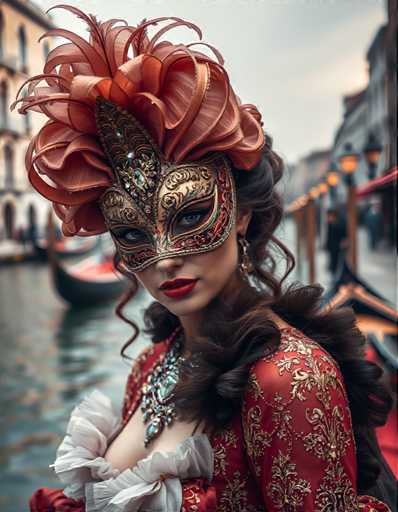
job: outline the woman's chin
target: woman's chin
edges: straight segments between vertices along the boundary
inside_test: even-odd
[[[187,316],[198,313],[205,308],[210,301],[210,298],[198,297],[190,297],[188,298],[178,299],[174,299],[162,300],[162,304],[172,313],[178,317]]]

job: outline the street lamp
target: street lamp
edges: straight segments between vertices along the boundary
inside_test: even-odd
[[[323,182],[318,185],[318,190],[321,196],[327,193],[329,188],[328,184],[325,182]]]
[[[334,203],[336,199],[336,188],[340,180],[340,176],[339,171],[337,164],[333,161],[332,161],[329,168],[326,178],[327,184],[329,185],[330,199],[331,203]]]
[[[339,158],[340,167],[345,175],[346,181],[348,187],[347,202],[347,220],[349,247],[349,261],[354,272],[356,271],[357,267],[357,219],[356,196],[356,188],[353,174],[354,174],[358,166],[359,154],[354,151],[352,144],[348,142],[345,144],[343,153]]]
[[[382,150],[382,146],[376,137],[373,133],[369,133],[367,141],[365,145],[362,150],[365,156],[368,166],[368,175],[370,181],[376,177],[376,172],[377,166]]]
[[[340,167],[346,177],[347,183],[349,186],[351,181],[353,183],[353,175],[358,167],[359,155],[358,153],[354,151],[352,144],[348,142],[344,146],[344,150],[339,159]]]

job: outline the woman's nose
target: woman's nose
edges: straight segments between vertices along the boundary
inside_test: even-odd
[[[166,258],[160,260],[155,264],[158,271],[159,271],[167,275],[173,276],[173,275],[183,264],[183,258],[178,256],[174,257],[164,257]]]

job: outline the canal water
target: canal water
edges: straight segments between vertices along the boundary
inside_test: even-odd
[[[36,488],[44,486],[61,487],[49,466],[54,461],[56,448],[62,440],[70,413],[79,401],[95,387],[111,397],[116,405],[121,404],[125,382],[131,365],[120,357],[120,349],[131,334],[131,328],[114,314],[114,304],[83,310],[69,309],[52,291],[47,265],[26,263],[0,267],[0,409],[1,413],[0,434],[0,512],[24,512],[29,510],[28,503],[29,497]],[[142,292],[126,310],[137,323],[141,324],[142,312],[151,299]],[[128,354],[133,355],[144,347],[147,340],[142,335]]]

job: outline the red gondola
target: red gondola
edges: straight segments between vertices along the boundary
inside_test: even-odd
[[[366,359],[375,362],[384,368],[386,381],[395,393],[397,382],[398,358],[398,313],[395,307],[354,272],[345,260],[340,274],[333,287],[325,296],[326,307],[333,306],[351,306],[355,311],[359,328],[366,335],[368,343],[366,350]],[[398,478],[398,443],[397,410],[395,406],[390,414],[386,425],[375,430],[381,450],[396,478]]]

